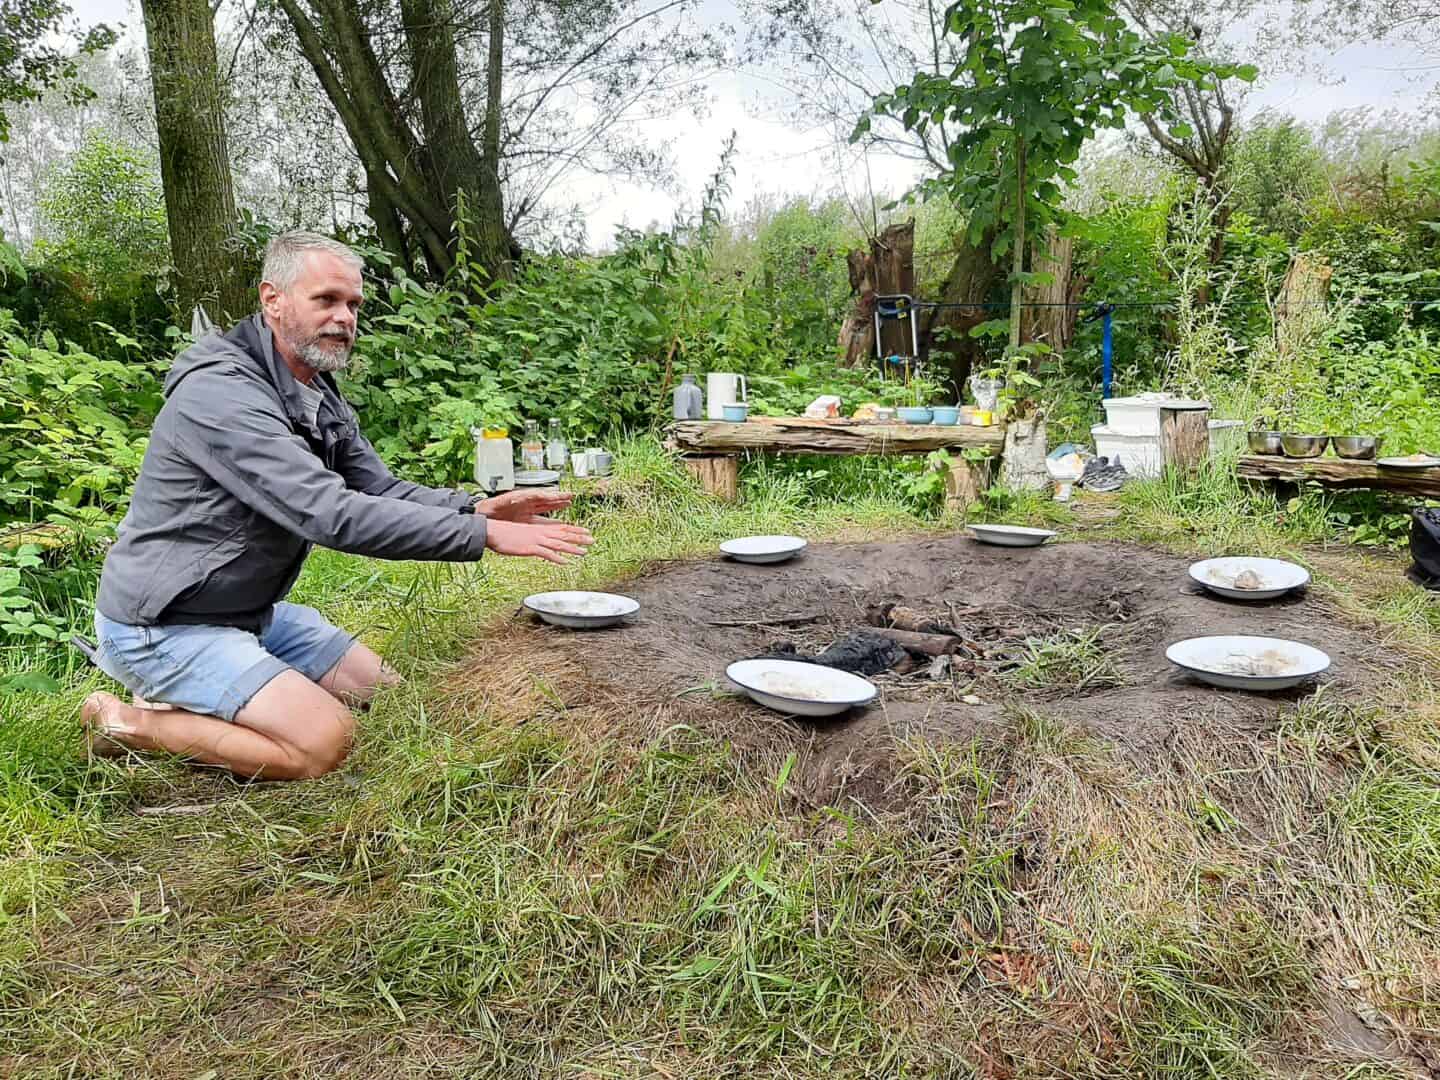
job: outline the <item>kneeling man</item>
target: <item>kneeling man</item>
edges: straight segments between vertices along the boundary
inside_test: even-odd
[[[346,705],[361,705],[397,677],[370,649],[308,607],[284,602],[313,544],[378,558],[477,561],[485,550],[563,562],[593,542],[588,530],[547,520],[543,515],[568,505],[567,494],[514,492],[476,503],[463,492],[419,486],[394,478],[362,433],[332,374],[348,364],[362,298],[361,260],[344,245],[311,233],[276,236],[267,250],[259,291],[262,310],[228,332],[199,340],[177,358],[165,382],[165,403],[156,420],[127,514],[105,562],[96,603],[97,664],[137,696],[132,706],[105,692],[91,695],[81,713],[96,751],[162,750],[228,769],[243,777],[294,779],[318,776],[338,766],[349,750],[355,721]]]

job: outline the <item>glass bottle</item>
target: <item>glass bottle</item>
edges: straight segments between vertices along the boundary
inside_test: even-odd
[[[527,471],[536,471],[544,469],[544,449],[539,432],[538,421],[528,419],[525,423],[525,430],[521,446],[521,460],[522,468]]]
[[[549,434],[546,446],[546,467],[551,470],[563,471],[568,459],[568,447],[563,437],[561,429],[561,421],[557,418],[552,418],[549,422]]]

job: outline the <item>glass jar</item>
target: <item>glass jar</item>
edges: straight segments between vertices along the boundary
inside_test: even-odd
[[[545,459],[546,467],[551,470],[563,471],[568,459],[568,447],[563,437],[561,429],[561,421],[557,418],[552,418],[549,422],[549,433],[545,453]]]
[[[523,469],[527,471],[538,471],[544,469],[544,447],[539,433],[538,420],[527,420],[521,447],[521,464]]]

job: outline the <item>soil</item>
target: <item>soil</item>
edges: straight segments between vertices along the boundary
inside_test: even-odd
[[[801,751],[794,779],[812,806],[855,800],[879,810],[895,800],[896,740],[917,736],[939,744],[998,733],[1007,711],[1021,705],[1049,713],[1115,744],[1134,758],[1155,758],[1173,738],[1210,728],[1259,734],[1272,727],[1283,710],[1316,691],[1314,683],[1270,694],[1218,689],[1196,682],[1166,661],[1165,647],[1182,638],[1219,634],[1276,636],[1306,642],[1328,653],[1333,665],[1318,681],[1335,697],[1360,696],[1404,666],[1404,658],[1378,641],[1375,630],[1347,624],[1318,597],[1303,590],[1270,602],[1229,601],[1200,590],[1187,576],[1188,560],[1139,546],[1109,542],[1073,542],[1028,549],[995,548],[956,536],[889,543],[814,545],[792,562],[759,567],[720,559],[662,564],[613,589],[639,600],[641,612],[623,627],[581,634],[547,627],[535,630],[548,656],[584,673],[584,694],[594,701],[625,702],[632,718],[650,701],[668,718],[746,748]],[[707,694],[707,687],[735,690],[724,677],[726,664],[793,646],[808,657],[865,625],[867,610],[894,601],[925,612],[977,629],[1004,627],[1017,638],[1100,628],[1100,642],[1120,671],[1119,685],[1020,689],[993,674],[928,679],[924,663],[912,674],[875,676],[881,694],[870,707],[822,720],[787,719],[738,696]]]

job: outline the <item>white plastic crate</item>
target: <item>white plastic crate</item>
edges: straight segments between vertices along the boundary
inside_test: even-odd
[[[1097,456],[1113,459],[1117,457],[1131,476],[1142,478],[1154,478],[1160,476],[1163,470],[1158,430],[1154,435],[1120,433],[1106,425],[1095,425],[1091,430]]]
[[[1195,401],[1164,393],[1146,393],[1134,396],[1103,399],[1102,405],[1106,412],[1106,427],[1115,434],[1126,436],[1160,436],[1160,412],[1163,407],[1180,408],[1208,407],[1208,403]]]

